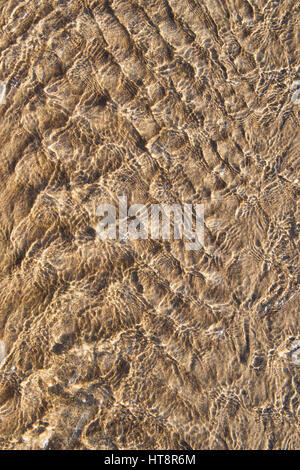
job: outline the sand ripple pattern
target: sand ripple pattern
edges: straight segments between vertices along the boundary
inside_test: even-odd
[[[299,221],[299,4],[293,0],[25,0],[0,0],[0,146],[0,300],[0,449],[300,449],[299,424],[300,402]],[[119,195],[126,195],[129,203],[205,203],[205,248],[188,253],[180,240],[165,242],[148,240],[98,241],[95,235],[97,204],[116,201]]]

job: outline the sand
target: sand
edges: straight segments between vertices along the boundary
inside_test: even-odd
[[[134,0],[0,0],[0,362],[0,449],[197,449],[300,449],[299,422],[300,405],[299,228],[299,7],[294,0]],[[204,204],[204,246],[197,251],[187,251],[182,240],[133,240],[129,238],[101,241],[96,236],[98,204],[115,203],[123,194],[130,204]]]

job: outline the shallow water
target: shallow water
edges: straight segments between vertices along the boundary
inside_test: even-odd
[[[104,2],[89,0],[0,0],[0,119],[0,245],[0,449],[299,449],[300,324],[299,306],[299,7],[294,0],[271,1],[249,0],[115,0]],[[204,248],[187,252],[182,240],[98,240],[96,207],[103,202],[115,204],[121,194],[127,196],[129,204],[181,203],[204,204]]]

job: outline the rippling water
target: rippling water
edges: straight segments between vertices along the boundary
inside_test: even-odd
[[[299,257],[299,126],[300,81],[299,56],[299,4],[293,0],[110,0],[0,0],[0,250],[0,449],[299,449],[300,378]],[[130,204],[180,203],[205,204],[205,243],[199,251],[187,251],[182,240],[98,240],[96,208],[101,202],[115,203],[120,195],[126,195]]]

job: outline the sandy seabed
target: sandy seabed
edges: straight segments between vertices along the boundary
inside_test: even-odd
[[[0,0],[0,429],[0,449],[232,449],[300,449],[299,420],[300,413],[299,218],[299,132],[300,75],[299,44],[300,9],[297,1],[235,0]],[[124,194],[130,204],[205,204],[205,243],[199,251],[187,251],[182,240],[98,240],[96,208],[103,201],[113,204]]]

